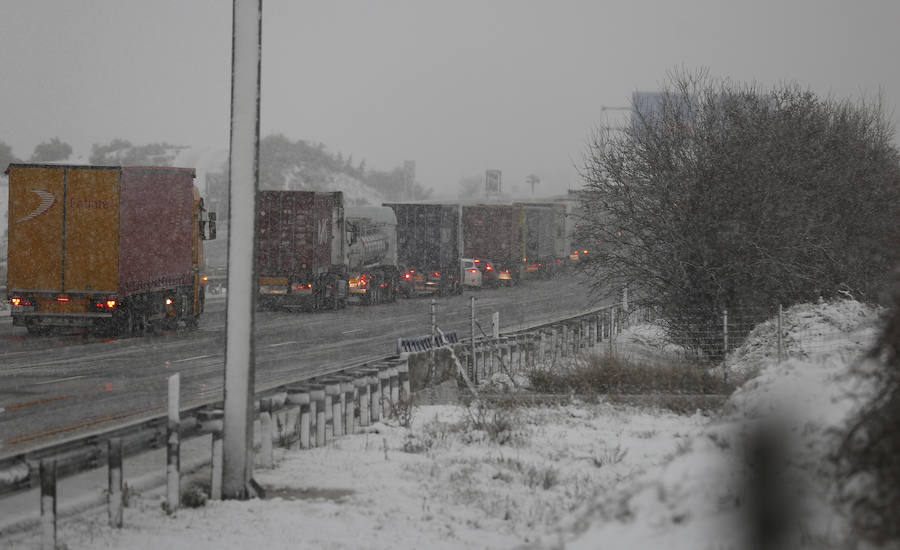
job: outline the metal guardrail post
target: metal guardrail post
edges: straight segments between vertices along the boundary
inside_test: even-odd
[[[343,377],[341,383],[341,404],[344,414],[344,434],[353,434],[355,431],[354,421],[355,415],[355,387],[352,378],[348,377]]]
[[[260,467],[270,469],[273,467],[273,425],[271,412],[266,411],[261,411],[259,415],[259,426],[260,432],[259,436],[260,442]]]
[[[325,382],[325,403],[326,419],[330,417],[332,425],[332,434],[335,438],[343,435],[343,410],[341,406],[341,382],[336,380],[329,379]]]
[[[108,484],[107,503],[110,528],[121,528],[123,524],[123,511],[124,503],[123,480],[123,451],[121,438],[111,438],[108,442]]]
[[[379,418],[387,416],[390,397],[391,386],[390,382],[391,378],[391,367],[388,365],[381,365],[378,372],[379,397],[377,409],[379,413]]]
[[[56,460],[41,460],[40,465],[41,509],[41,550],[56,550],[57,546],[57,505],[56,482]]]
[[[387,412],[391,412],[390,408],[392,404],[396,405],[399,400],[399,371],[395,362],[389,369],[390,379],[389,377],[388,397],[389,401],[386,402]]]
[[[369,400],[370,402],[368,375],[362,372],[357,372],[353,382],[357,389],[358,399],[358,407],[360,412],[359,423],[361,427],[368,427],[370,423],[369,421],[370,415],[370,409]]]
[[[224,447],[223,438],[224,411],[220,409],[211,409],[209,410],[198,411],[197,416],[202,429],[211,433],[212,438],[211,451],[211,469],[210,492],[210,499],[215,500],[221,500],[222,496]]]
[[[259,429],[260,453],[260,464],[262,468],[271,469],[274,463],[273,458],[274,425],[273,418],[276,407],[273,399],[269,398],[260,398]]]
[[[324,447],[326,443],[325,397],[325,390],[323,386],[318,385],[311,388],[310,396],[311,402],[311,408],[315,406],[314,413],[316,434],[315,441],[317,447]]]
[[[379,374],[378,369],[369,369],[368,374],[369,405],[370,409],[369,414],[371,423],[380,421],[380,390],[380,381],[378,375]]]
[[[180,375],[176,373],[168,378],[168,412],[167,435],[167,488],[166,511],[170,516],[176,513],[180,504]]]
[[[297,422],[298,424],[299,447],[302,449],[310,449],[311,409],[311,401],[309,389],[306,385],[294,385],[286,387],[287,393],[286,403],[299,407]]]

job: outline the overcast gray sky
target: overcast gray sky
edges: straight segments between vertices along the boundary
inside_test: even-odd
[[[633,90],[654,91],[672,68],[707,68],[712,75],[769,85],[792,80],[825,96],[872,96],[881,90],[890,111],[900,106],[900,75],[896,61],[900,48],[900,2],[889,0],[735,0],[547,1],[429,0],[263,0],[262,132],[319,142],[375,169],[390,169],[408,159],[417,161],[417,178],[423,185],[454,192],[460,177],[479,175],[488,167],[503,170],[504,189],[523,182],[529,173],[540,175],[547,191],[579,186],[575,168],[593,126],[605,123],[601,106],[626,106]],[[92,145],[120,137],[139,143],[163,141],[191,146],[228,149],[230,87],[231,1],[225,0],[0,0],[0,138],[26,159],[36,144],[58,136],[86,157]]]

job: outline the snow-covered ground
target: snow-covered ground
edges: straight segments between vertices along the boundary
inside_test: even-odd
[[[826,457],[836,437],[830,429],[841,427],[869,389],[850,374],[850,367],[873,339],[876,310],[853,302],[798,306],[785,313],[791,359],[776,363],[771,330],[759,330],[733,355],[731,369],[759,372],[734,393],[721,413],[680,415],[656,409],[575,401],[566,405],[510,409],[467,409],[451,405],[416,407],[408,429],[391,420],[313,450],[278,450],[274,470],[256,470],[255,477],[269,492],[266,500],[211,502],[167,517],[162,509],[162,493],[131,494],[123,530],[109,528],[102,509],[60,522],[59,539],[70,550],[82,548],[176,549],[315,548],[347,549],[468,548],[666,549],[670,550],[744,548],[752,499],[744,490],[753,485],[747,470],[747,436],[760,426],[771,426],[790,467],[779,474],[780,518],[789,519],[784,548],[855,548],[846,520],[832,499],[834,490]],[[826,348],[801,334],[832,334],[837,326],[845,336]],[[0,543],[1,548],[38,548],[39,538],[37,534]],[[622,337],[666,345],[645,325]]]

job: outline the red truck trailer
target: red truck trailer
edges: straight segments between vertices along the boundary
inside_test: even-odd
[[[508,204],[480,204],[476,205],[464,205],[462,211],[463,257],[488,261],[499,274],[499,280],[512,284],[519,280],[524,258],[524,213],[521,207]]]
[[[193,328],[204,308],[203,239],[215,237],[215,214],[207,214],[194,183],[194,169],[150,166],[121,167],[16,163],[9,166],[9,233],[7,289],[14,326],[24,326],[32,333],[43,333],[54,327],[96,328],[121,334],[140,333],[156,327],[175,328],[181,323]]]
[[[260,308],[338,309],[344,306],[348,297],[346,232],[342,192],[284,191],[258,191],[256,206],[257,214],[255,244],[255,263],[258,287],[257,303]]]

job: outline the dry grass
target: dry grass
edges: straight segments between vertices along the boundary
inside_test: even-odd
[[[638,401],[647,401],[639,396],[652,396],[655,403],[649,403],[675,409],[694,410],[698,408],[706,409],[721,402],[721,397],[730,394],[735,388],[734,382],[723,381],[722,371],[682,362],[675,362],[663,365],[650,365],[631,362],[609,355],[592,357],[587,361],[568,368],[534,369],[527,375],[533,392],[545,394],[574,394],[585,397],[603,395],[627,401],[638,396]]]

